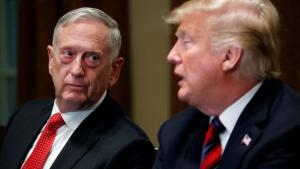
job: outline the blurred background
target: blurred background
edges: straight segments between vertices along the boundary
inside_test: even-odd
[[[161,124],[177,112],[183,109],[186,105],[178,101],[176,79],[173,75],[172,67],[166,62],[166,57],[175,39],[173,35],[175,29],[165,24],[163,19],[173,7],[180,5],[184,0],[58,0],[0,0],[0,118],[1,132],[7,123],[9,118],[18,106],[31,99],[53,97],[54,91],[52,82],[48,73],[48,58],[46,50],[46,45],[51,44],[53,29],[58,19],[65,13],[72,9],[84,6],[96,7],[111,15],[119,24],[122,33],[123,43],[120,55],[125,58],[126,62],[123,68],[121,76],[116,86],[111,89],[112,94],[129,114],[133,120],[145,130],[154,144],[158,146],[156,135]],[[280,12],[282,20],[281,35],[281,50],[280,63],[282,71],[281,79],[300,92],[300,54],[297,50],[300,50],[300,13],[298,9],[300,1],[294,0],[285,1],[281,0],[272,0]]]

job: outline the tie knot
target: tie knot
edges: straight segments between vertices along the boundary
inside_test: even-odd
[[[222,133],[225,129],[224,125],[222,123],[219,119],[218,117],[214,117],[212,121],[211,120],[211,125],[213,129],[216,133]]]
[[[55,114],[51,116],[48,122],[46,127],[47,127],[48,130],[55,131],[65,123],[60,113],[55,113]]]

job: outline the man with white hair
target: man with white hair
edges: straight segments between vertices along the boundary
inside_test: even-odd
[[[176,32],[177,40],[167,58],[170,63],[174,65],[174,72],[180,79],[178,83],[179,88],[178,93],[179,99],[188,103],[191,107],[179,113],[163,124],[158,135],[160,146],[153,169],[256,169],[300,169],[300,148],[299,144],[300,122],[300,95],[277,79],[278,73],[278,56],[279,42],[278,38],[279,20],[278,12],[269,0],[190,0],[172,11],[166,19],[168,23],[179,25]]]
[[[110,96],[108,90],[117,82],[124,59],[118,56],[121,45],[121,36],[116,21],[99,9],[83,7],[69,12],[60,18],[54,30],[52,45],[47,46],[49,61],[49,72],[52,77],[55,89],[55,99],[39,100],[32,101],[20,107],[12,117],[7,127],[6,135],[0,149],[0,169],[6,169],[111,169],[147,169],[151,168],[155,153],[153,146],[143,131],[128,118],[121,108]]]

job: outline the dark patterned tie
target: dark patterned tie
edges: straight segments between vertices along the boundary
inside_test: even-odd
[[[216,117],[212,120],[207,132],[206,131],[205,139],[203,145],[201,158],[201,162],[200,169],[212,169],[217,168],[217,167],[219,163],[220,162],[222,149],[219,137],[219,133],[223,132],[226,129],[220,121],[218,117]]]
[[[52,147],[56,134],[58,128],[64,124],[64,122],[62,118],[60,113],[57,113],[51,116],[42,132],[40,137],[34,149],[31,154],[26,161],[23,166],[22,169],[42,169],[46,161]]]

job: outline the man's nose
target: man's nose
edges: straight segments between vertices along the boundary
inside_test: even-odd
[[[76,77],[83,76],[84,74],[83,62],[81,58],[82,57],[79,57],[74,60],[73,61],[73,62],[71,70],[71,74]]]
[[[180,56],[176,48],[177,48],[177,42],[169,52],[168,56],[167,57],[167,61],[172,64],[178,64],[176,63],[180,62]]]

